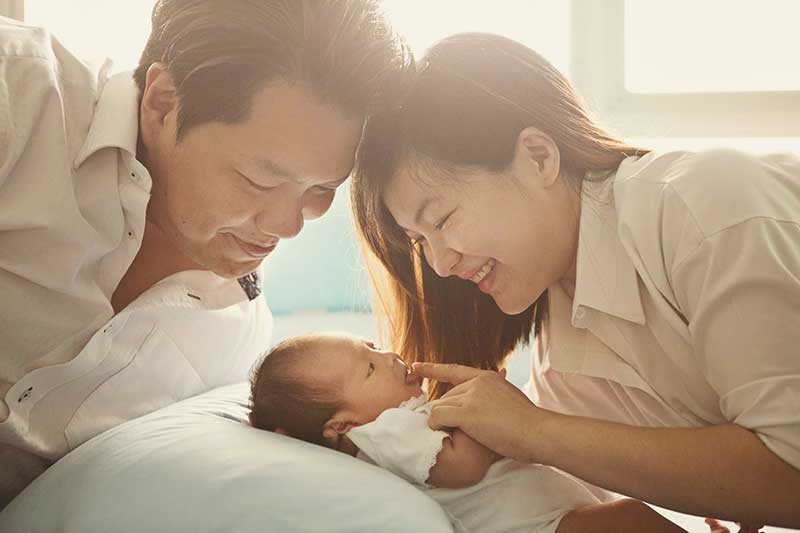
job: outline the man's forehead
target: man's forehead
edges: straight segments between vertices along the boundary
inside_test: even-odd
[[[323,182],[325,183],[337,181],[342,182],[348,178],[350,169],[344,170],[332,168],[326,169],[324,175],[313,176],[308,174],[308,171],[304,169],[293,169],[288,165],[268,156],[239,153],[236,158],[238,163],[251,171],[260,175],[266,175],[298,183],[313,182]]]

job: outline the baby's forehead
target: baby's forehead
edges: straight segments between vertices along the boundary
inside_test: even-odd
[[[327,347],[350,348],[355,348],[368,342],[353,334],[346,332],[336,332],[321,332],[309,337],[308,341],[311,347]]]
[[[306,339],[302,352],[311,360],[315,360],[321,362],[320,360],[327,360],[330,362],[343,362],[342,359],[349,359],[349,356],[357,356],[362,348],[366,346],[366,341],[353,335],[344,333],[320,333]]]

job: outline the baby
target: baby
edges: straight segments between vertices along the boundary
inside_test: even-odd
[[[418,379],[397,354],[376,347],[373,343],[344,334],[317,334],[288,339],[275,347],[261,362],[253,377],[250,419],[251,425],[338,450],[389,470],[423,489],[445,509],[457,531],[565,533],[575,531],[685,531],[637,500],[621,500],[603,503],[582,484],[558,471],[543,465],[526,464],[499,456],[459,430],[448,432],[429,429],[428,418],[435,402],[428,402]]]

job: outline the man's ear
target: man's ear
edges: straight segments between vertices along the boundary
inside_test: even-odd
[[[560,152],[558,147],[551,137],[534,127],[527,127],[519,133],[515,149],[514,164],[528,169],[536,174],[544,187],[548,187],[557,181],[560,174]]]
[[[353,420],[350,416],[344,413],[342,414],[337,413],[332,418],[327,421],[323,427],[323,438],[327,441],[335,445],[338,441],[340,436],[346,433],[352,428],[360,425],[357,421]]]
[[[142,96],[140,110],[142,125],[149,129],[162,129],[169,117],[174,116],[178,109],[178,100],[175,85],[172,77],[164,64],[160,63],[152,63],[147,71],[145,85]]]

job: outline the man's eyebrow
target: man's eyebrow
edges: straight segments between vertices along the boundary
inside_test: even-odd
[[[277,163],[269,159],[261,157],[245,158],[243,161],[256,167],[263,172],[269,173],[270,175],[299,183],[301,180],[298,176],[298,174],[289,170]],[[328,183],[336,183],[337,186],[345,182],[350,176],[349,172],[347,175],[329,181]]]
[[[297,174],[290,171],[272,160],[260,157],[256,157],[254,158],[245,158],[243,162],[254,166],[261,171],[268,173],[273,176],[293,181],[298,181]]]

